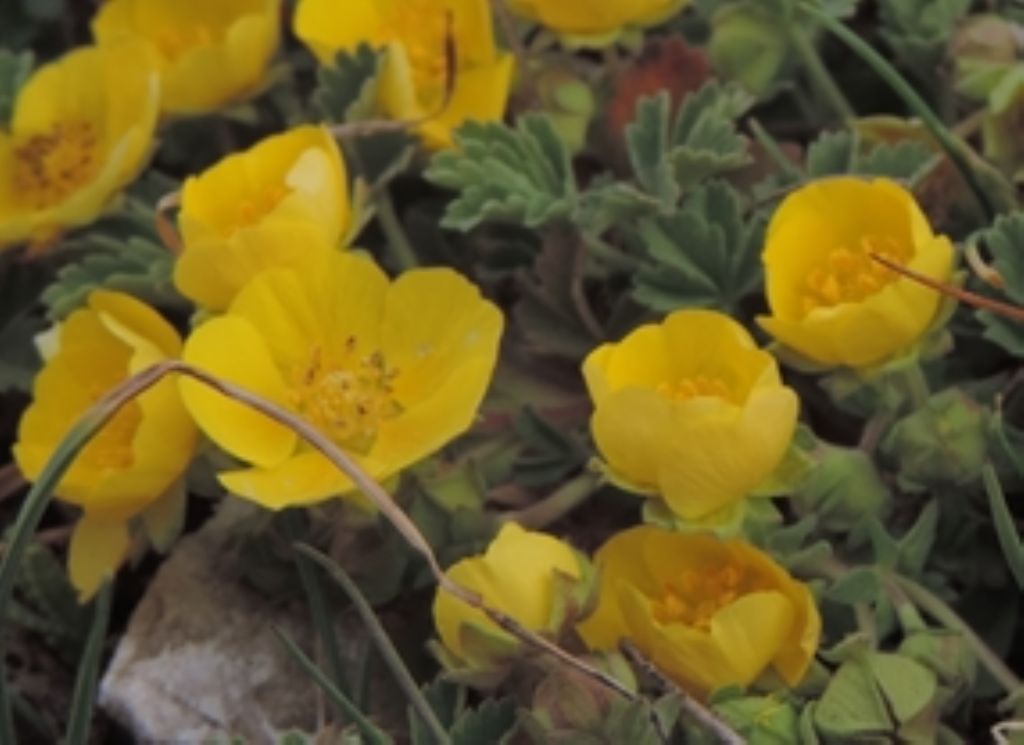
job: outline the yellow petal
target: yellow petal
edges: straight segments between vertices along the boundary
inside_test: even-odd
[[[300,0],[295,12],[294,27],[296,35],[311,48],[322,64],[331,64],[338,50],[354,48],[361,40],[374,45],[382,40],[380,32],[381,19],[379,5],[375,0],[346,0],[344,10],[333,0]]]
[[[756,388],[742,409],[714,399],[696,399],[672,406],[673,420],[666,428],[658,468],[658,479],[661,495],[674,512],[687,519],[700,519],[736,503],[747,496],[775,470],[787,449],[795,429],[799,403],[794,391],[784,386]]]
[[[274,510],[314,504],[349,491],[354,487],[351,481],[318,452],[306,451],[293,456],[278,464],[267,468],[253,468],[230,471],[219,474],[218,478],[229,492],[255,502],[268,509]],[[367,504],[363,498],[354,496],[356,503]],[[376,473],[371,472],[371,477],[378,477]]]
[[[86,514],[77,523],[72,534],[69,548],[68,561],[69,576],[72,584],[78,591],[79,602],[84,603],[91,599],[105,579],[112,578],[126,557],[130,542],[128,530],[124,522],[98,519]]]
[[[715,614],[710,623],[710,635],[729,662],[728,675],[733,677],[722,676],[713,687],[719,687],[732,684],[749,685],[765,670],[789,636],[795,617],[795,611],[792,604],[786,596],[776,591],[762,591],[744,595]]]
[[[638,388],[626,388],[610,395],[598,406],[591,420],[591,431],[600,454],[619,475],[643,490],[658,486],[660,473],[666,456],[672,422],[671,407],[662,396],[650,390]]]
[[[308,221],[294,221],[272,220],[251,228],[244,229],[227,239],[207,239],[190,244],[175,263],[174,281],[178,291],[202,307],[214,311],[223,311],[228,307],[245,284],[262,271],[272,268],[295,268],[305,270],[309,265],[321,260],[320,255],[334,250],[325,238],[322,227]]]
[[[279,405],[287,406],[287,388],[263,337],[248,321],[241,317],[225,316],[208,321],[194,330],[186,341],[183,356],[185,361],[217,377],[236,384]],[[194,380],[183,378],[180,382],[181,395],[187,408],[203,431],[220,446],[237,457],[259,465],[272,466],[285,460],[295,448],[296,436],[292,431],[250,408],[223,395]]]
[[[418,126],[417,130],[428,148],[437,149],[451,147],[454,143],[452,131],[468,121],[491,122],[502,120],[508,99],[514,67],[514,57],[510,54],[501,54],[490,64],[460,70],[455,80],[455,86],[450,100],[445,108]],[[430,114],[434,109],[423,113]]]

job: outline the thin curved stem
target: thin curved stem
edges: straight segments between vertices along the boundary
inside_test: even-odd
[[[821,25],[838,38],[885,80],[913,113],[921,119],[961,174],[988,218],[992,221],[996,214],[993,205],[969,161],[969,147],[953,133],[907,80],[880,54],[843,23],[809,2],[803,1],[799,5],[801,11]]]
[[[925,587],[906,577],[899,575],[893,575],[892,580],[906,595],[919,608],[948,629],[959,632],[972,649],[978,660],[1009,695],[1020,694],[1024,689],[1024,684],[1001,658],[976,634],[969,624],[946,603]]]

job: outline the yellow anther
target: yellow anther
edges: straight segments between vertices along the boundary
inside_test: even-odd
[[[291,403],[300,414],[343,447],[361,453],[369,451],[376,438],[380,422],[397,415],[402,409],[393,396],[393,383],[398,371],[388,367],[383,355],[376,351],[360,357],[357,353],[358,343],[351,337],[338,350],[326,351],[318,346],[311,349],[308,363],[292,374]]]
[[[16,142],[13,152],[13,197],[32,208],[42,209],[58,203],[94,177],[100,167],[99,141],[95,128],[90,123],[70,121],[54,124],[49,131],[35,134]]]
[[[828,253],[821,265],[810,270],[804,282],[804,291],[801,300],[801,308],[805,316],[818,308],[835,306],[847,302],[859,302],[876,293],[897,279],[896,275],[871,257],[873,253],[898,264],[905,264],[911,257],[911,249],[899,245],[892,236],[863,236],[855,250],[842,245]]]

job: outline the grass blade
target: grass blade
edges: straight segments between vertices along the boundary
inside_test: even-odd
[[[347,716],[359,730],[370,745],[389,745],[393,740],[369,720],[342,691],[338,689],[326,674],[316,666],[314,662],[301,650],[295,642],[279,629],[274,627],[273,631],[286,649],[296,661],[314,680],[318,684],[335,706]]]
[[[328,557],[307,544],[296,544],[296,551],[305,555],[324,568],[349,596],[358,612],[385,662],[391,670],[397,681],[413,707],[420,715],[438,743],[450,745],[451,739],[405,664],[373,610],[355,583],[342,568]]]
[[[87,745],[95,700],[97,678],[109,621],[111,601],[113,593],[113,583],[108,580],[102,586],[95,601],[93,618],[76,677],[65,742],[69,745]]]

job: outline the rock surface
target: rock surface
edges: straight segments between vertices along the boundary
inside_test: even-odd
[[[316,729],[318,695],[314,684],[289,656],[271,630],[276,627],[286,633],[310,654],[312,634],[304,606],[279,607],[241,582],[237,559],[227,547],[233,526],[246,507],[229,501],[201,530],[181,540],[155,577],[135,611],[101,683],[100,705],[141,743],[200,743],[239,735],[253,745],[274,742],[279,731],[295,727],[309,732]]]

